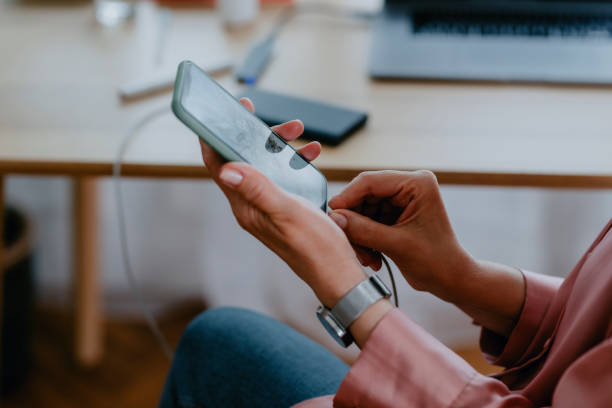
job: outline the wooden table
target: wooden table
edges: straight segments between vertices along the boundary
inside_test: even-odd
[[[425,82],[373,82],[366,77],[370,27],[365,23],[307,14],[292,21],[281,34],[277,55],[260,83],[261,87],[366,109],[371,115],[366,127],[339,147],[326,147],[317,164],[330,180],[348,180],[360,172],[369,169],[432,169],[441,183],[458,184],[579,188],[612,188],[612,88],[597,87]],[[170,103],[168,94],[129,104],[121,104],[116,91],[119,84],[151,70],[156,50],[157,18],[153,5],[141,5],[135,22],[113,30],[95,26],[91,5],[22,5],[0,2],[0,174],[63,175],[74,179],[75,356],[82,365],[94,365],[102,355],[102,316],[100,303],[96,184],[96,177],[109,176],[124,131],[150,110]],[[258,23],[247,29],[225,32],[211,10],[175,10],[168,33],[164,59],[170,63],[186,58],[201,62],[226,51],[238,58],[254,39],[264,34],[279,12],[279,8],[265,9]],[[201,163],[196,138],[169,114],[147,127],[128,151],[124,174],[145,177],[208,177]],[[217,79],[231,91],[239,91],[230,74]]]

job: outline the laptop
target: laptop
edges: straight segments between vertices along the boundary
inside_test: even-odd
[[[375,78],[403,78],[443,80],[501,81],[612,84],[612,0],[563,1],[541,0],[536,1],[506,0],[387,0],[374,28],[369,69],[370,75]]]

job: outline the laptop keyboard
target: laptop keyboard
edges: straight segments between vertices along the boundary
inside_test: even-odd
[[[602,16],[552,15],[517,14],[506,13],[502,14],[496,14],[477,12],[435,12],[415,12],[410,15],[413,25],[413,32],[420,34],[467,35],[490,36],[566,37],[597,38],[612,38],[612,17]]]

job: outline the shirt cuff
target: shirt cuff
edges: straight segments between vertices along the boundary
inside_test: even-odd
[[[483,327],[481,332],[480,347],[488,361],[492,364],[508,367],[517,365],[525,359],[525,355],[561,283],[562,279],[520,270],[525,279],[525,300],[518,321],[509,336],[505,337]]]
[[[400,311],[396,309],[386,314],[370,335],[359,357],[345,378],[338,391],[334,400],[334,407],[340,408],[357,407],[397,407],[400,400],[403,406],[449,407],[476,373],[469,365]]]

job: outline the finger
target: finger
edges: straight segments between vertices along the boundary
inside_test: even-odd
[[[371,196],[382,198],[390,197],[400,192],[403,183],[410,178],[412,173],[386,170],[387,171],[369,172],[362,173],[350,182],[342,192],[330,200],[329,205],[331,209],[343,209],[354,208],[363,203],[366,197]]]
[[[219,178],[220,182],[254,207],[269,215],[283,211],[287,206],[285,202],[286,193],[269,179],[249,164],[241,162],[231,162],[223,165],[219,173]]]
[[[354,244],[352,245],[359,260],[363,266],[371,268],[375,270],[379,270],[382,264],[380,253],[371,249]]]
[[[318,142],[311,142],[299,149],[298,148],[298,152],[309,162],[315,160],[320,154],[322,150],[321,144]]]
[[[379,271],[381,269],[382,265],[382,257],[380,253],[381,252],[370,250],[368,249],[369,258],[368,263],[368,267],[369,267],[375,271]]]
[[[364,249],[363,251],[362,247],[355,245],[351,244],[353,245],[351,245],[359,261],[362,266],[367,266],[364,254]]]
[[[272,126],[272,130],[280,136],[286,141],[291,141],[296,139],[301,136],[304,131],[304,126],[300,119],[296,119],[276,126]]]
[[[240,99],[240,103],[241,103],[252,113],[256,112],[255,111],[255,107],[253,103],[249,98],[245,97],[244,97]]]
[[[367,217],[350,210],[336,210],[329,213],[329,215],[344,232],[351,243],[382,252],[388,252],[387,249],[397,246],[396,235],[396,231],[394,228],[375,221]]]
[[[221,166],[223,165],[224,161],[220,155],[204,142],[201,139],[200,142],[201,150],[204,163],[212,177],[215,177],[218,173]]]
[[[220,188],[232,205],[233,205],[236,200],[236,193],[230,189],[224,184],[220,181],[219,176],[220,170],[225,161],[223,159],[219,154],[215,152],[212,148],[202,141],[200,141],[202,153],[205,164],[208,169],[210,175],[213,180]]]

